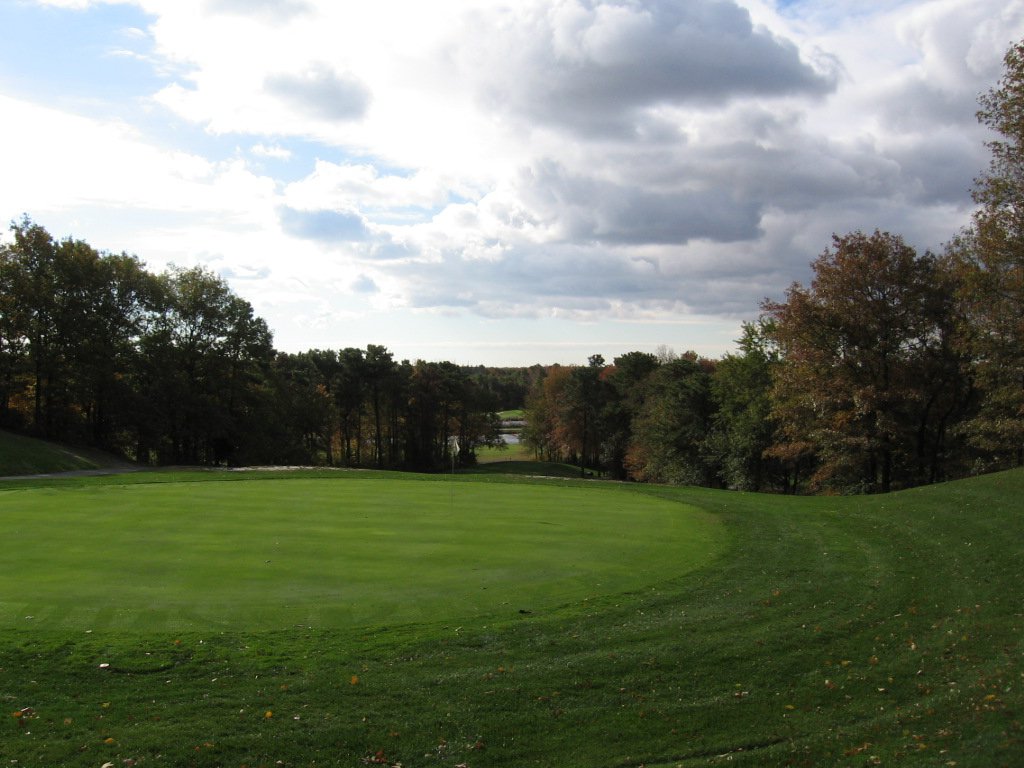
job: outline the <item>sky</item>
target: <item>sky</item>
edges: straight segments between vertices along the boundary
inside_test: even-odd
[[[81,238],[102,251],[134,253],[153,271],[200,265],[219,275],[266,320],[281,351],[385,345],[400,359],[446,360],[467,365],[581,364],[596,353],[609,360],[628,351],[691,350],[712,358],[734,351],[742,322],[756,320],[761,302],[811,278],[809,263],[830,246],[832,234],[889,230],[920,250],[937,250],[970,220],[972,180],[987,167],[986,133],[976,122],[977,96],[998,83],[1007,46],[1024,38],[1024,0],[513,0],[503,3],[468,0],[341,2],[330,0],[0,0],[0,221],[27,216],[57,237]]]

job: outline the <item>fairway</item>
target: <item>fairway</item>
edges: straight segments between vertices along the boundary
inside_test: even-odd
[[[724,529],[712,516],[693,507],[608,486],[578,487],[385,478],[341,473],[329,479],[264,479],[180,482],[71,484],[0,492],[0,519],[6,538],[0,557],[0,628],[166,631],[187,629],[270,630],[297,626],[321,628],[426,622],[532,614],[559,605],[632,590],[679,576],[706,563],[725,547]]]

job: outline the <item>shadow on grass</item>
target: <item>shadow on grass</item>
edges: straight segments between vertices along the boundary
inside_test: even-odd
[[[494,461],[481,464],[474,468],[459,470],[458,474],[512,475],[569,478],[580,478],[580,468],[569,464],[550,462],[507,460],[509,461]]]
[[[132,467],[129,463],[111,455],[95,449],[66,446],[21,435],[0,429],[0,476],[17,476],[74,471]]]

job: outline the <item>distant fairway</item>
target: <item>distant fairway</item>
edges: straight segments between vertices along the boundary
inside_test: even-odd
[[[4,546],[0,553],[0,627],[149,631],[211,628],[253,630],[302,626],[325,627],[449,620],[490,614],[510,616],[600,595],[623,592],[681,575],[709,561],[724,545],[723,529],[707,512],[611,487],[578,488],[336,475],[328,479],[269,479],[195,482],[81,484],[0,492]]]

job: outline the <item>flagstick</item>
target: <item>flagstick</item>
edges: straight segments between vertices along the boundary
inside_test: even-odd
[[[450,438],[449,441],[451,449],[451,474],[449,483],[450,493],[450,509],[453,514],[454,512],[454,477],[456,458],[459,451],[459,446],[457,438]]]

